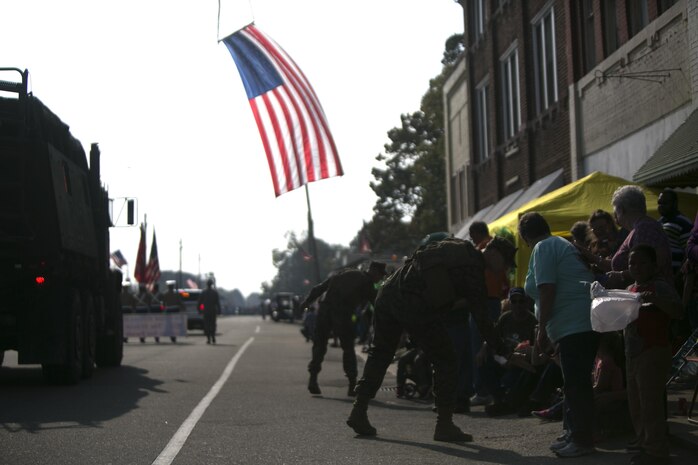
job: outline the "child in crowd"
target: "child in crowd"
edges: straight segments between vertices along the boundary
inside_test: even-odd
[[[397,385],[396,396],[399,398],[411,398],[416,395],[419,399],[424,399],[431,396],[432,382],[432,366],[423,350],[408,340],[406,347],[407,351],[399,358],[397,365]],[[408,379],[414,382],[414,392],[409,392],[407,381]]]
[[[593,378],[594,404],[596,419],[596,439],[600,440],[609,434],[627,429],[629,419],[623,370],[624,364],[622,335],[618,332],[611,332],[602,334],[594,366]]]
[[[595,415],[596,419],[595,431],[595,440],[600,440],[606,435],[613,431],[618,431],[624,429],[628,419],[626,396],[623,372],[623,343],[620,333],[616,332],[602,334],[597,352],[592,375],[593,382]],[[563,401],[561,396],[558,401],[547,409],[531,412],[533,416],[550,421],[561,421],[563,416]]]
[[[496,362],[485,343],[476,357],[477,364],[483,367],[484,380],[487,390],[493,395],[494,403],[485,407],[485,411],[492,416],[507,414],[517,411],[527,399],[534,386],[538,377],[530,362],[524,362],[522,367],[516,364],[517,357],[530,360],[530,343],[535,340],[535,330],[537,323],[535,316],[530,310],[532,301],[527,297],[523,288],[515,287],[510,289],[507,305],[508,311],[502,313],[495,325],[495,330],[497,334],[504,342],[512,356],[509,363],[503,366]],[[525,408],[526,413],[530,412],[530,408]]]
[[[680,318],[682,311],[681,300],[673,285],[658,277],[657,256],[654,248],[641,243],[632,249],[629,256],[629,271],[635,283],[629,286],[628,290],[640,293],[642,303],[638,318],[624,329],[628,407],[636,438],[627,448],[639,452],[631,460],[632,465],[656,465],[670,463],[664,402],[664,392],[671,362],[671,350],[669,342],[669,326],[671,318]]]

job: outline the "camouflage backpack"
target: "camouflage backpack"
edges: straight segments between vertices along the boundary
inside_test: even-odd
[[[409,259],[413,268],[421,277],[425,286],[424,291],[426,300],[432,308],[438,311],[448,311],[456,300],[465,297],[466,280],[473,280],[484,285],[484,260],[481,252],[476,249],[470,241],[454,238],[448,238],[428,244],[417,249]]]

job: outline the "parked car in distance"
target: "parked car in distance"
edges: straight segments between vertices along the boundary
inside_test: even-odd
[[[187,316],[187,330],[198,329],[203,330],[203,307],[198,305],[198,299],[202,293],[202,289],[180,289],[178,292],[182,298]]]
[[[271,317],[273,321],[277,322],[282,319],[285,319],[292,323],[293,323],[295,319],[294,304],[293,299],[294,295],[290,292],[279,292],[273,295],[271,303]]]

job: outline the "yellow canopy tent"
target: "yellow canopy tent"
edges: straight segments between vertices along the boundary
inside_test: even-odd
[[[595,172],[585,177],[531,201],[517,209],[504,215],[488,224],[491,234],[514,238],[517,248],[516,262],[517,266],[513,285],[522,286],[527,272],[530,250],[517,234],[518,219],[523,213],[535,211],[543,215],[549,224],[553,235],[570,237],[569,230],[576,221],[587,220],[591,213],[600,208],[612,214],[611,198],[614,191],[621,186],[635,183],[599,172]],[[680,211],[692,221],[698,210],[698,195],[678,191]],[[651,217],[659,218],[657,211],[657,198],[662,189],[657,189],[641,186],[646,196],[648,213]]]

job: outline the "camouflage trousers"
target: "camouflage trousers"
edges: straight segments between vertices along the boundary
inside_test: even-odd
[[[343,352],[343,368],[347,378],[355,380],[358,375],[356,354],[354,350],[356,334],[352,318],[352,313],[351,309],[339,308],[321,307],[318,312],[315,325],[315,332],[313,337],[312,358],[308,366],[308,371],[312,374],[318,374],[321,370],[321,366],[327,351],[327,347],[330,336],[333,335],[339,339],[340,345]]]
[[[446,325],[438,319],[429,316],[424,305],[420,310],[401,299],[392,299],[385,297],[376,302],[374,317],[374,337],[363,372],[356,389],[358,397],[373,398],[382,384],[386,372],[393,359],[403,331],[407,332],[411,338],[424,352],[433,365],[434,373],[434,391],[436,407],[440,411],[452,411],[455,406],[457,375],[457,366],[456,355]],[[425,312],[422,321],[416,321],[414,315],[420,311]],[[410,315],[407,319],[402,317]],[[421,305],[417,300],[416,305]]]

